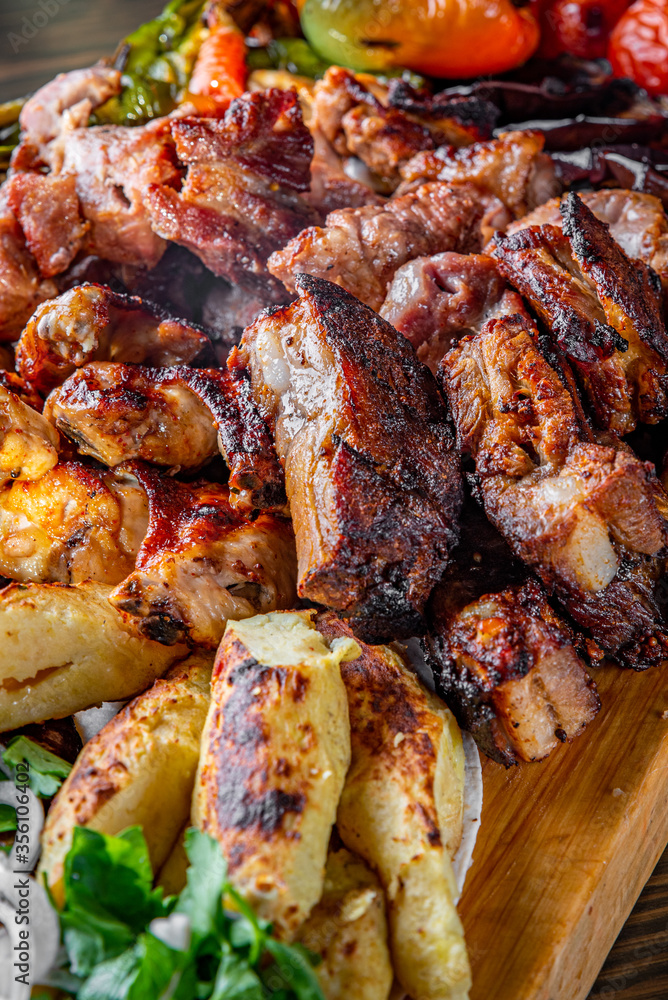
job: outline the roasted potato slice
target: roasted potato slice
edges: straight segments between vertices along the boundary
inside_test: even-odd
[[[460,1000],[468,995],[471,979],[463,931],[454,903],[457,893],[451,861],[462,834],[464,756],[459,729],[447,706],[425,689],[397,652],[387,647],[371,647],[360,643],[362,650],[360,657],[342,664],[341,671],[348,697],[351,729],[352,759],[338,811],[337,828],[346,847],[363,858],[377,873],[387,896],[391,948],[395,973],[409,996],[422,1000]],[[317,627],[329,640],[352,635],[347,626],[330,613],[319,617]]]
[[[374,873],[356,856],[344,848],[330,851],[327,861],[323,895],[299,933],[298,940],[323,960],[315,969],[326,1000],[388,1000],[394,976],[388,945],[388,933],[383,891]]]
[[[202,731],[208,708],[212,657],[196,652],[131,702],[86,744],[49,810],[42,838],[42,856],[39,868],[57,899],[61,897],[64,858],[70,848],[74,826],[84,826],[112,836],[135,823],[143,828],[154,870],[159,869],[170,855],[189,815]]]
[[[125,628],[122,617],[107,601],[111,588],[100,584],[86,583],[71,587],[58,584],[26,584],[14,583],[0,591],[0,732],[53,718],[62,718],[101,702],[127,699],[144,690],[173,664],[186,657],[188,648],[184,645],[166,646],[134,636]]]
[[[328,645],[313,625],[314,611],[272,613],[228,624],[216,658],[212,682],[212,700],[202,740],[202,750],[193,803],[193,822],[220,843],[232,881],[261,917],[273,922],[276,935],[290,941],[320,898],[330,835],[350,758],[350,737],[347,702],[339,665],[344,658],[357,655],[359,647],[348,637]]]

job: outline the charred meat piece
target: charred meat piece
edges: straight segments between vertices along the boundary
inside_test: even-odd
[[[263,315],[245,331],[240,348],[229,357],[232,364],[247,364],[251,374],[253,395],[275,435],[277,451],[285,469],[286,488],[297,539],[300,596],[341,611],[358,634],[370,642],[416,634],[424,628],[422,614],[426,598],[442,572],[456,538],[461,485],[446,415],[431,373],[421,365],[406,338],[348,293],[323,279],[302,274],[295,279],[300,298],[294,305]]]
[[[141,268],[149,268],[157,265],[168,244],[154,231],[147,203],[148,193],[155,184],[166,190],[172,190],[181,184],[181,168],[176,158],[169,119],[157,119],[145,126],[131,127],[107,125],[78,128],[68,132],[62,141],[62,160],[54,165],[54,173],[74,176],[82,216],[90,226],[85,246],[89,251],[109,261]]]
[[[598,219],[576,194],[570,193],[562,203],[563,229],[568,238],[581,270],[594,284],[608,322],[626,341],[628,346],[619,359],[628,383],[633,387],[635,409],[641,422],[658,423],[668,415],[668,338],[661,310],[661,286],[657,275],[643,261],[631,261],[613,238],[607,225]]]
[[[425,182],[438,180],[450,183],[470,183],[499,199],[516,218],[558,193],[559,187],[550,158],[543,152],[544,136],[539,132],[524,131],[503,133],[498,139],[477,143],[458,149],[448,146],[418,154],[402,167],[404,182],[399,193]]]
[[[16,482],[0,493],[0,574],[19,581],[74,584],[90,581],[114,585],[123,580],[134,567],[136,555],[145,536],[148,523],[148,506],[145,492],[134,477],[121,471],[101,470],[71,461],[58,464],[37,481]]]
[[[180,192],[168,184],[156,183],[147,193],[155,232],[192,250],[215,274],[246,285],[273,283],[265,267],[270,253],[283,245],[314,220],[314,214],[301,196],[309,187],[313,141],[303,121],[296,92],[271,90],[244,95],[231,103],[222,120],[184,119],[172,121],[171,130],[180,160],[187,166],[187,174]]]
[[[190,469],[199,468],[217,452],[216,430],[209,409],[185,386],[163,378],[161,370],[110,362],[92,362],[77,371],[48,396],[44,413],[51,422],[76,444],[81,454],[88,455],[109,466],[115,466],[126,460],[138,458],[160,465]]]
[[[42,277],[49,278],[64,272],[72,262],[82,247],[89,227],[81,217],[75,177],[27,172],[15,174],[6,181],[3,188],[8,204],[23,231],[27,248],[33,256]]]
[[[447,252],[429,257],[420,257],[403,265],[395,274],[379,314],[407,337],[416,349],[419,358],[434,372],[446,351],[463,336],[479,331],[489,318],[525,312],[522,298],[508,287],[493,258],[484,255]]]
[[[611,235],[629,257],[643,261],[659,274],[664,288],[664,292],[668,291],[668,221],[660,200],[649,194],[621,189],[603,189],[596,191],[579,192],[579,196],[596,217],[609,225]],[[563,221],[560,210],[561,200],[555,198],[538,207],[529,215],[508,227],[508,233],[519,229],[547,224],[561,226]]]
[[[16,350],[17,371],[44,392],[48,392],[79,368],[94,360],[152,365],[158,367],[189,363],[209,347],[209,340],[203,332],[180,320],[171,318],[158,307],[139,298],[114,292],[111,288],[94,284],[85,284],[73,288],[38,308],[23,331]]]
[[[552,332],[557,345],[575,369],[600,427],[621,434],[630,433],[639,421],[653,423],[668,415],[668,345],[660,310],[660,288],[643,262],[632,262],[611,237],[606,226],[573,193],[564,204],[565,222],[564,231],[548,225],[520,230],[510,235],[498,234],[491,251],[504,275],[527,299]]]
[[[137,458],[159,465],[196,469],[220,451],[228,464],[234,506],[251,509],[280,509],[285,503],[284,478],[268,428],[253,401],[247,372],[230,366],[230,370],[196,369],[183,366],[155,369],[109,362],[92,362],[73,374],[48,396],[45,413],[52,422],[76,443],[81,453],[89,455],[111,466]]]
[[[17,386],[13,384],[14,380],[3,372],[3,377],[0,381],[0,487],[10,480],[37,480],[57,464],[60,439],[58,433],[45,418],[16,392]]]
[[[506,539],[515,555],[534,568],[549,592],[555,594],[573,618],[611,657],[639,670],[668,659],[668,632],[657,594],[668,535],[665,500],[653,470],[620,445],[602,446],[586,438],[569,392],[537,348],[538,333],[518,317],[491,320],[476,337],[465,339],[444,357],[439,374],[452,409],[462,450],[474,457],[480,492],[487,516]]]
[[[435,111],[432,103],[418,100],[419,95],[406,104],[410,111],[390,104],[391,93],[373,79],[333,65],[316,85],[313,96],[311,130],[317,130],[341,159],[357,157],[388,193],[399,185],[400,168],[421,150],[432,150],[441,144],[466,145],[478,137],[477,130],[464,127],[455,115],[459,102],[449,102],[448,107]],[[455,112],[448,117],[446,111]]]
[[[102,64],[60,74],[36,92],[24,105],[20,114],[22,148],[19,152],[19,160],[23,160],[29,155],[50,164],[49,146],[63,131],[68,132],[77,127],[87,127],[91,112],[121,90],[121,73],[117,70]]]
[[[24,233],[8,204],[3,189],[0,189],[0,342],[15,340],[37,305],[46,299],[54,297],[59,292],[54,281],[42,279],[36,263],[26,244]]]
[[[480,749],[493,759],[507,766],[518,762],[544,759],[560,741],[574,738],[594,716],[600,706],[594,684],[586,672],[577,651],[578,639],[551,608],[539,583],[528,576],[525,566],[514,558],[510,548],[474,502],[465,505],[461,526],[461,539],[446,574],[432,594],[428,605],[429,633],[421,642],[435,677],[436,690],[454,712],[461,726],[472,733]]]
[[[391,199],[383,205],[338,210],[328,215],[325,226],[306,229],[269,259],[269,269],[291,292],[296,290],[296,275],[306,273],[335,282],[378,311],[386,297],[388,285],[401,265],[414,258],[450,250],[465,253],[479,250],[482,242],[480,226],[485,210],[483,202],[474,190],[463,186],[453,187],[436,182],[423,185],[403,197]]]
[[[136,462],[127,467],[136,477],[148,495],[149,511],[148,531],[137,556],[135,570],[112,592],[111,603],[128,615],[134,627],[143,636],[168,645],[187,639],[215,649],[220,641],[228,618],[235,620],[295,605],[296,563],[293,532],[288,520],[263,512],[252,523],[231,507],[228,487],[204,482],[189,484],[178,482]]]
[[[338,209],[360,207],[364,205],[382,205],[383,199],[372,187],[373,179],[365,165],[356,159],[342,159],[313,122],[308,122],[314,143],[314,154],[311,164],[311,182],[309,191],[304,195],[304,199],[317,213],[319,219],[325,219],[328,214]]]

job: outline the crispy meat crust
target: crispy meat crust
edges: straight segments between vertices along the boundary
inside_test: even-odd
[[[9,205],[24,233],[27,248],[35,259],[39,271],[44,278],[52,277],[66,270],[84,244],[89,225],[81,218],[75,176],[44,175],[40,173],[17,173],[8,179],[3,187]]]
[[[298,276],[299,302],[261,317],[245,331],[239,352],[234,353],[230,363],[248,365],[257,406],[272,428],[286,476],[286,487],[297,538],[300,596],[335,608],[349,618],[357,634],[369,641],[412,635],[423,629],[422,611],[429,592],[442,572],[456,538],[461,486],[446,415],[432,374],[419,363],[409,342],[368,308],[334,284],[311,276]]]
[[[631,261],[611,235],[608,227],[573,193],[562,203],[563,229],[550,225],[521,229],[509,235],[497,234],[491,250],[503,274],[526,298],[551,331],[557,346],[574,366],[599,426],[623,435],[633,430],[638,420],[654,424],[668,414],[668,343],[661,313],[659,281],[642,261]]]
[[[159,367],[191,362],[209,348],[210,342],[205,333],[182,320],[172,318],[161,308],[136,296],[118,293],[107,286],[95,284],[83,284],[73,288],[38,308],[23,331],[16,349],[16,365],[18,373],[35,385],[41,391],[47,393],[76,370],[93,360],[143,364]]]
[[[180,192],[161,183],[148,188],[147,198],[155,231],[165,238],[181,244],[194,252],[213,273],[244,285],[271,285],[280,300],[281,285],[272,281],[265,267],[268,256],[314,220],[314,214],[300,195],[309,189],[313,139],[303,122],[296,92],[275,90],[246,94],[232,102],[223,119],[179,119],[170,124],[179,157],[187,167],[187,174]]]
[[[296,276],[303,272],[335,282],[378,311],[384,301],[389,283],[400,266],[416,257],[452,250],[463,253],[479,251],[482,242],[480,226],[485,210],[484,199],[476,196],[475,190],[461,186],[452,188],[440,181],[422,185],[400,198],[391,199],[381,206],[368,205],[338,210],[328,215],[325,227],[313,227],[304,230],[282,249],[271,255],[268,268],[292,292],[297,289]]]
[[[126,467],[137,479],[148,496],[149,514],[147,534],[136,556],[136,569],[113,591],[110,602],[130,617],[140,635],[169,645],[186,638],[214,649],[221,639],[227,618],[238,619],[295,605],[296,564],[293,533],[288,520],[263,512],[251,523],[231,506],[228,487],[206,482],[187,484],[168,478],[137,462]]]
[[[543,153],[544,137],[539,132],[523,131],[502,134],[498,139],[467,145],[460,149],[447,146],[418,154],[403,166],[401,172],[405,182],[398,193],[409,190],[418,183],[437,180],[449,183],[471,183],[481,190],[498,198],[517,218],[558,192],[559,186],[549,157]]]
[[[518,317],[490,321],[477,337],[465,339],[444,358],[439,374],[453,412],[462,449],[473,456],[486,514],[510,544],[514,553],[532,567],[580,625],[588,629],[606,652],[626,665],[639,669],[661,662],[668,656],[668,635],[657,590],[668,533],[666,502],[653,470],[620,445],[602,446],[586,438],[568,390],[537,348],[538,334]]]

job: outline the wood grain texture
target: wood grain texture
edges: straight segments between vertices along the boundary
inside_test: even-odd
[[[512,960],[504,950],[509,937],[498,916],[504,896],[508,896],[507,914],[513,915],[520,903],[513,879],[521,875],[528,898],[539,901],[543,886],[527,876],[526,861],[533,846],[537,850],[533,819],[542,815],[553,794],[563,810],[558,790],[561,770],[570,771],[569,758],[597,757],[593,733],[606,724],[603,715],[592,730],[569,747],[560,749],[552,761],[528,769],[528,774],[545,770],[545,779],[520,777],[525,769],[507,775],[492,763],[485,766],[487,792],[481,837],[476,854],[476,867],[484,849],[499,869],[490,873],[491,884],[498,887],[489,918],[478,930],[470,924],[475,909],[485,910],[488,891],[486,880],[473,869],[465,897],[466,917],[475,966],[480,967],[487,951],[496,953],[495,967],[502,976]],[[60,71],[87,65],[113,52],[118,39],[161,9],[163,0],[56,0],[59,10],[34,32],[24,24],[24,17],[32,24],[39,7],[38,0],[0,0],[0,101],[32,91]],[[613,947],[589,995],[589,1000],[664,1000],[668,997],[668,851],[662,858]],[[596,962],[590,961],[589,975],[594,975],[615,935],[614,927],[620,925],[652,863],[644,850],[639,867],[635,850],[629,850],[619,877],[622,887],[629,871],[633,889],[616,891],[605,936],[606,944],[597,941]],[[518,818],[509,828],[510,839],[493,851],[489,816],[492,809],[502,810],[504,791],[516,798],[525,780],[536,784],[536,817],[509,801],[505,813],[509,820],[517,808]],[[618,715],[619,739],[625,748],[639,739],[636,732],[635,685],[656,687],[658,701],[663,697],[659,674],[653,679],[624,674],[623,694]],[[557,942],[561,918],[559,908],[540,928]],[[554,851],[557,837],[578,841],[577,835],[559,826],[549,832]],[[535,944],[538,933],[528,918],[521,935]],[[574,994],[555,994],[550,1000],[574,1000]],[[554,884],[555,874],[546,863],[548,884]],[[493,1000],[493,991],[487,996],[479,991],[473,996]],[[624,706],[633,702],[633,713],[626,716]],[[649,710],[656,725],[656,705]],[[606,767],[600,781],[602,786],[608,773]],[[606,706],[610,699],[606,688]]]
[[[598,717],[573,745],[559,748],[546,762],[506,770],[488,760],[483,767],[485,794],[481,829],[460,909],[472,960],[474,985],[470,1000],[585,1000],[606,956],[668,841],[668,698],[663,670],[634,674],[609,666],[595,672],[604,707]],[[629,996],[666,997],[665,991]],[[625,994],[616,988],[610,995],[620,999]],[[631,956],[633,968],[644,959]]]

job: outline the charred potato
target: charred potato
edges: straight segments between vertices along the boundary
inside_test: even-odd
[[[188,655],[184,645],[167,647],[135,636],[125,629],[122,617],[107,601],[111,587],[89,583],[71,587],[57,584],[17,584],[0,591],[0,732],[53,718],[62,718],[101,702],[127,699],[144,690],[173,664]]]
[[[421,1000],[460,1000],[466,996],[471,983],[463,930],[454,903],[456,891],[451,859],[461,837],[464,760],[460,732],[448,708],[422,686],[397,653],[388,647],[361,646],[362,656],[342,664],[341,671],[348,695],[351,730],[352,758],[337,816],[337,828],[346,846],[365,860],[377,872],[386,894],[390,929],[390,943],[396,975],[408,994]],[[318,620],[318,627],[328,639],[350,635],[349,628],[329,613]]]
[[[159,869],[169,856],[189,815],[192,792],[199,756],[200,739],[208,707],[212,657],[195,653],[129,704],[86,744],[50,809],[42,837],[42,856],[39,868],[56,898],[60,900],[64,858],[70,848],[74,826],[83,826],[111,835],[135,824],[142,826],[154,870]]]
[[[193,806],[193,823],[217,839],[228,862],[230,879],[262,918],[272,921],[276,935],[290,941],[321,896],[329,839],[350,758],[350,737],[347,702],[339,665],[344,658],[357,655],[358,645],[348,638],[327,645],[312,623],[315,612],[300,612],[276,612],[228,624],[216,658],[212,681],[212,700],[204,732]]]
[[[361,860],[343,848],[328,854],[323,895],[299,933],[299,941],[323,960],[315,969],[326,1000],[387,1000],[393,981],[393,972],[388,945],[388,934],[383,891],[377,878]]]

